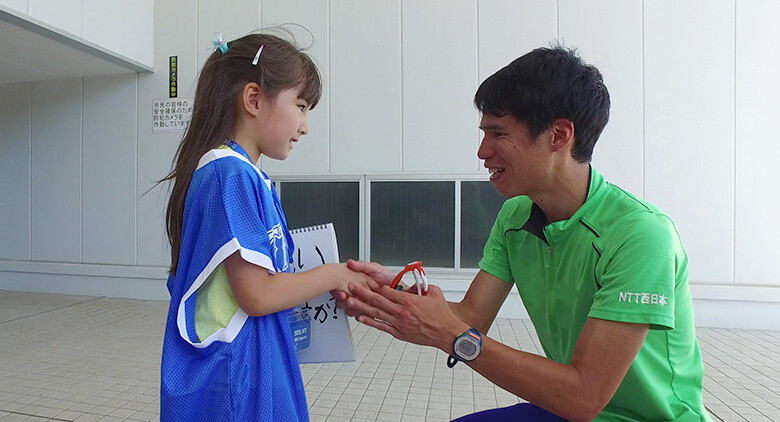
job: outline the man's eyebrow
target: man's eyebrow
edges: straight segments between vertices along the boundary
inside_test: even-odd
[[[484,131],[490,130],[493,131],[502,131],[506,129],[503,126],[495,124],[489,124],[487,125],[480,125],[479,128],[480,129]]]

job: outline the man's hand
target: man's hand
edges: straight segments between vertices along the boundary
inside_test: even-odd
[[[374,262],[357,261],[349,259],[347,265],[351,270],[364,273],[381,285],[390,285],[395,275],[393,272],[379,264]]]
[[[421,345],[432,346],[451,354],[452,344],[457,335],[468,330],[469,326],[454,315],[439,288],[430,284],[427,296],[421,296],[395,290],[385,285],[374,291],[365,286],[351,283],[350,290],[352,296],[346,299],[347,308],[357,315],[357,321],[386,332],[401,340]]]
[[[353,271],[364,273],[375,281],[378,285],[380,287],[384,285],[389,285],[392,281],[395,275],[394,273],[381,265],[373,262],[357,261],[349,259],[346,266]],[[331,293],[336,300],[336,304],[337,308],[342,309],[350,316],[356,317],[359,314],[355,311],[348,308],[346,300],[348,296],[344,291],[332,291]]]

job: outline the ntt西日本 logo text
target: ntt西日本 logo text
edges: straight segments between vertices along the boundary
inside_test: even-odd
[[[623,302],[637,304],[641,304],[660,305],[664,306],[667,305],[667,296],[661,294],[651,293],[622,292],[621,292],[619,294],[619,302]]]

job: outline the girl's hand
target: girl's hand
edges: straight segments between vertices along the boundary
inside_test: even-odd
[[[356,261],[349,259],[346,265],[352,270],[364,273],[370,277],[380,285],[390,285],[395,275],[394,273],[381,265],[374,262]]]
[[[377,291],[383,285],[390,285],[395,274],[378,263],[352,260],[347,261],[347,267],[351,270],[362,273],[369,277],[373,280],[373,284],[365,284],[372,290]],[[330,291],[335,298],[337,308],[344,310],[350,316],[357,316],[358,314],[348,309],[346,300],[350,295],[349,290],[340,290]]]
[[[368,275],[362,272],[354,271],[347,266],[347,264],[330,264],[334,266],[335,277],[338,281],[338,287],[331,292],[331,293],[337,301],[346,299],[346,297],[350,295],[349,288],[349,284],[355,284],[365,286],[371,290],[375,290],[379,288],[379,284]]]

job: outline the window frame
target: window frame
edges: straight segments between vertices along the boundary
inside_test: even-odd
[[[463,282],[470,282],[480,269],[476,268],[461,268],[461,261],[461,226],[462,214],[461,205],[462,201],[461,182],[468,181],[476,181],[489,182],[489,174],[460,174],[456,173],[442,174],[410,173],[397,174],[365,173],[361,174],[318,174],[296,175],[286,174],[270,175],[275,185],[281,199],[284,194],[280,184],[287,182],[359,182],[359,210],[358,214],[359,234],[359,256],[361,260],[371,260],[371,229],[370,225],[371,201],[371,183],[376,182],[453,182],[454,191],[454,253],[453,268],[441,267],[425,267],[426,273],[438,277],[444,281],[448,280]],[[392,271],[400,271],[403,267],[397,266],[386,266]]]

